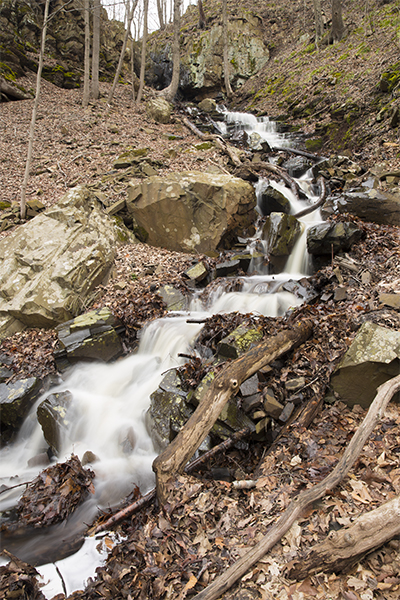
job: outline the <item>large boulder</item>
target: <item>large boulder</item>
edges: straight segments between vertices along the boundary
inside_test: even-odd
[[[301,224],[293,215],[289,215],[281,212],[272,212],[265,221],[262,232],[262,238],[266,243],[266,250],[269,255],[277,257],[288,256],[293,248],[295,243],[301,232]]]
[[[111,269],[117,247],[129,232],[116,223],[114,219],[104,213],[95,197],[87,188],[79,187],[71,190],[56,204],[0,241],[0,339],[26,327],[53,327],[78,315],[90,299],[95,287],[105,280]]]
[[[331,378],[331,386],[341,399],[351,406],[358,404],[365,408],[369,407],[376,393],[377,388],[387,380],[399,374],[400,368],[400,331],[385,328],[371,322],[367,322],[363,324],[345,355]]]
[[[167,177],[153,176],[140,183],[134,183],[129,187],[127,207],[139,229],[147,234],[146,241],[151,245],[176,251],[205,253],[220,248],[229,248],[238,236],[245,236],[252,227],[256,216],[255,209],[256,201],[254,189],[249,183],[227,174],[210,174],[193,171],[193,172],[170,173]]]
[[[367,184],[346,192],[339,197],[334,197],[330,198],[323,208],[323,214],[331,214],[332,212],[349,213],[356,216],[360,219],[367,222],[373,222],[382,225],[393,225],[400,226],[400,194],[377,189],[370,187]]]
[[[307,248],[309,253],[315,255],[321,255],[348,251],[353,244],[361,239],[362,233],[361,229],[351,222],[346,223],[340,222],[338,223],[326,222],[310,227],[307,231]]]
[[[182,30],[180,53],[181,53],[180,87],[186,95],[204,96],[211,92],[222,90],[224,85],[223,58],[223,36],[222,25],[216,24],[204,30],[190,28],[190,35],[185,35],[185,25]],[[255,74],[269,61],[269,51],[265,44],[265,29],[260,18],[247,12],[228,22],[228,56],[231,84],[233,88],[237,88]],[[172,74],[172,48],[171,41],[161,31],[151,36],[148,44],[149,50],[149,68],[146,72],[146,78],[149,84],[159,88],[165,87],[170,83]]]

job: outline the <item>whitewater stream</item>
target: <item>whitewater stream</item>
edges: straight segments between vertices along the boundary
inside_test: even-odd
[[[81,458],[87,450],[93,452],[99,460],[90,466],[95,472],[95,494],[69,521],[45,533],[39,534],[16,549],[6,546],[21,559],[34,564],[42,564],[37,569],[48,583],[42,590],[48,599],[63,591],[62,582],[53,563],[61,573],[69,594],[82,587],[106,555],[104,546],[99,550],[99,540],[103,535],[87,539],[81,549],[67,558],[60,559],[60,550],[92,521],[99,509],[114,506],[132,491],[133,484],[138,485],[142,495],[154,486],[154,478],[151,466],[156,455],[143,418],[150,403],[149,396],[156,389],[166,371],[185,362],[177,355],[192,353],[191,344],[202,328],[201,324],[188,323],[186,319],[200,320],[213,314],[236,311],[271,316],[281,316],[291,307],[301,303],[300,299],[288,292],[279,290],[281,284],[289,280],[297,280],[310,274],[306,246],[306,228],[322,220],[319,211],[315,211],[302,219],[303,231],[281,274],[270,275],[254,261],[250,266],[251,272],[258,269],[258,274],[242,278],[241,291],[226,293],[222,286],[214,292],[207,306],[194,299],[188,313],[172,313],[167,317],[150,323],[142,332],[138,352],[112,364],[84,364],[76,366],[64,381],[50,392],[70,391],[73,397],[74,416],[64,440],[59,460],[64,461],[74,454]],[[0,483],[8,487],[34,479],[41,469],[37,467],[27,468],[28,461],[46,448],[41,429],[35,417],[40,398],[23,425],[17,440],[0,452]],[[226,122],[250,133],[255,131],[272,146],[284,146],[289,142],[277,132],[275,124],[266,118],[256,119],[253,115],[226,112]],[[21,486],[0,494],[0,512],[11,508],[25,489]],[[287,186],[270,182],[290,200],[292,215],[309,204],[296,200]],[[306,174],[298,183],[312,201],[310,175]],[[122,442],[129,436],[133,450],[127,454]],[[250,248],[258,241],[259,233],[249,242]],[[255,190],[260,196],[261,188],[260,181]],[[222,130],[227,124],[220,123]]]

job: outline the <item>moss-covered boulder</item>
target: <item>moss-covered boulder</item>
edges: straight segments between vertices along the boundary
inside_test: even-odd
[[[293,248],[295,243],[301,232],[301,224],[293,215],[289,215],[281,212],[272,212],[268,217],[263,227],[262,234],[262,238],[266,243],[267,249],[267,253],[271,256],[277,257],[288,256]]]
[[[44,438],[55,455],[57,456],[60,453],[63,436],[66,432],[70,423],[71,415],[68,415],[72,402],[72,394],[68,391],[51,394],[39,404],[37,411],[37,418],[43,432]]]

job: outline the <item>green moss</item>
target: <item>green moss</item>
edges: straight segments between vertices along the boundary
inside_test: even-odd
[[[305,141],[305,146],[308,152],[316,152],[318,151],[322,148],[323,144],[323,140],[320,138],[315,138],[313,139],[309,139]]]
[[[195,149],[197,150],[204,151],[214,148],[214,143],[210,141],[195,145]]]
[[[16,74],[6,63],[2,62],[0,62],[0,73],[3,75],[4,79],[15,82],[16,80]]]

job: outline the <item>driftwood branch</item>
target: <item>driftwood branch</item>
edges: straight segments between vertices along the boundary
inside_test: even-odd
[[[388,404],[393,396],[400,388],[400,374],[380,386],[365,418],[351,440],[341,459],[332,472],[322,482],[303,492],[295,499],[291,503],[278,520],[260,542],[253,547],[250,551],[230,567],[209,586],[204,590],[195,596],[192,600],[215,600],[226,591],[256,563],[281,539],[308,506],[325,495],[330,490],[340,483],[347,474],[361,452],[364,445],[377,423],[382,417]]]
[[[293,579],[302,579],[313,573],[320,571],[323,564],[324,571],[334,571],[339,572],[357,562],[363,555],[371,550],[380,546],[394,537],[400,534],[400,496],[369,512],[360,516],[348,527],[343,528],[338,531],[331,531],[325,541],[311,548],[304,557],[299,557],[299,561],[289,567],[286,574]]]
[[[182,472],[185,465],[200,445],[213,426],[229,398],[237,392],[241,384],[262,367],[284,354],[307,339],[311,334],[313,325],[308,321],[302,321],[291,329],[283,331],[252,348],[242,356],[226,366],[213,381],[204,398],[186,424],[171,443],[153,462],[153,469],[156,474],[157,495],[161,505],[168,499],[168,483],[176,474]]]
[[[311,213],[324,204],[326,197],[326,185],[325,180],[322,176],[318,178],[318,180],[320,187],[320,195],[318,199],[315,203],[299,212],[294,215],[294,217],[299,218]]]
[[[15,86],[8,83],[4,78],[0,76],[0,91],[8,96],[17,100],[32,99],[31,96],[24,93]]]
[[[156,488],[153,489],[133,503],[113,515],[88,533],[95,534],[109,529],[118,523],[129,517],[149,504],[156,498]],[[240,440],[249,435],[250,429],[247,427],[238,431],[228,438],[188,464],[184,470],[187,473],[192,473],[203,464],[215,456],[227,450]]]
[[[185,126],[193,132],[197,136],[201,139],[205,141],[213,141],[220,150],[224,153],[228,155],[234,165],[238,167],[242,165],[242,162],[237,151],[234,147],[227,143],[219,136],[211,134],[206,134],[200,131],[187,117],[183,117],[182,120]]]
[[[321,157],[295,148],[283,147],[277,147],[273,146],[272,150],[280,152],[286,152],[305,157],[317,162],[324,160],[324,157]]]

